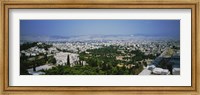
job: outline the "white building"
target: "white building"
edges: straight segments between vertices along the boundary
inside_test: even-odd
[[[78,63],[79,59],[78,54],[66,52],[58,52],[60,53],[56,53],[54,57],[55,57],[57,63],[55,64],[60,65],[66,65],[67,63],[67,59],[69,54],[70,60],[70,66],[74,66],[76,63],[77,61]]]

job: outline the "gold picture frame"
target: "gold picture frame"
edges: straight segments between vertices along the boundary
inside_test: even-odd
[[[125,1],[121,0],[94,0],[75,1],[71,0],[67,1],[57,0],[53,1],[49,0],[31,0],[27,1],[17,0],[0,0],[1,6],[1,15],[0,50],[0,66],[1,74],[0,72],[1,84],[1,94],[6,95],[20,95],[24,94],[35,95],[41,94],[44,95],[53,94],[57,95],[64,94],[79,94],[86,95],[86,94],[90,95],[99,94],[109,95],[140,94],[147,94],[158,95],[163,94],[172,95],[176,94],[177,95],[199,95],[200,88],[200,66],[199,51],[200,45],[200,41],[199,20],[199,5],[200,1],[198,0],[167,1],[168,0],[158,1],[149,1],[151,0],[145,1],[129,0]],[[138,9],[136,8],[143,9],[183,9],[187,8],[192,10],[192,19],[191,17],[192,23],[192,64],[192,86],[188,86],[184,87],[180,86],[172,86],[174,87],[167,86],[145,87],[141,86],[137,87],[112,87],[108,86],[102,87],[94,86],[96,87],[44,87],[40,86],[34,87],[28,87],[24,86],[20,87],[13,87],[9,86],[9,74],[8,76],[9,54],[8,50],[9,48],[9,20],[9,9],[16,9],[14,8],[21,9],[27,9],[25,8],[37,9],[70,8],[79,8],[77,9],[85,8],[95,8],[99,9],[104,8],[104,9],[117,8],[129,9],[133,8]]]

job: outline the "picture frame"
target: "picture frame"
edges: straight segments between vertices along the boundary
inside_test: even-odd
[[[199,0],[183,1],[131,1],[120,1],[122,0],[116,1],[112,0],[108,1],[92,1],[88,0],[84,1],[46,1],[33,1],[35,0],[27,1],[10,1],[4,0],[0,1],[1,5],[1,34],[0,32],[1,38],[0,44],[1,52],[0,56],[1,62],[0,61],[1,73],[1,94],[9,95],[26,94],[32,95],[43,94],[66,94],[105,94],[112,95],[117,94],[115,95],[130,94],[157,94],[155,95],[164,94],[169,94],[192,95],[196,95],[200,94],[199,91],[199,71],[200,67],[199,60],[199,48],[200,44],[199,39],[200,34],[199,27]],[[191,86],[154,86],[156,87],[148,86],[136,86],[138,87],[130,86],[80,86],[82,87],[76,86],[71,87],[69,86],[61,86],[63,87],[55,86],[51,87],[45,86],[33,86],[35,87],[27,86],[9,86],[9,29],[9,9],[67,9],[65,8],[74,9],[191,9],[191,20],[192,28],[191,26],[192,42],[192,57],[192,61]]]

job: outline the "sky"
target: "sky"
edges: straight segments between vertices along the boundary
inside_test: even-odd
[[[180,20],[20,20],[20,36],[70,36],[89,35],[142,35],[153,36],[176,37],[180,38]]]

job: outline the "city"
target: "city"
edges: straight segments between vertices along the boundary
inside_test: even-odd
[[[111,38],[111,36],[103,39],[98,38],[90,40],[89,39],[85,40],[79,41],[74,40],[65,42],[61,41],[51,42],[34,42],[30,43],[26,42],[21,45],[20,53],[21,65],[20,65],[22,69],[21,74],[42,75],[49,74],[47,75],[56,74],[66,74],[70,75],[77,74],[86,75],[84,74],[99,75],[130,75],[180,75],[180,45],[178,40],[154,39],[150,39],[146,40],[142,38],[133,37],[133,34],[127,37],[123,37],[123,40],[116,40],[118,39],[111,40],[106,38]],[[65,70],[62,73],[57,71],[51,72],[58,67],[62,68],[62,66],[71,68],[92,67],[96,69],[95,72],[77,72],[75,69],[73,73],[69,71],[64,72]],[[135,39],[129,39],[130,36]]]
[[[180,20],[21,20],[20,23],[20,75],[180,75]]]

